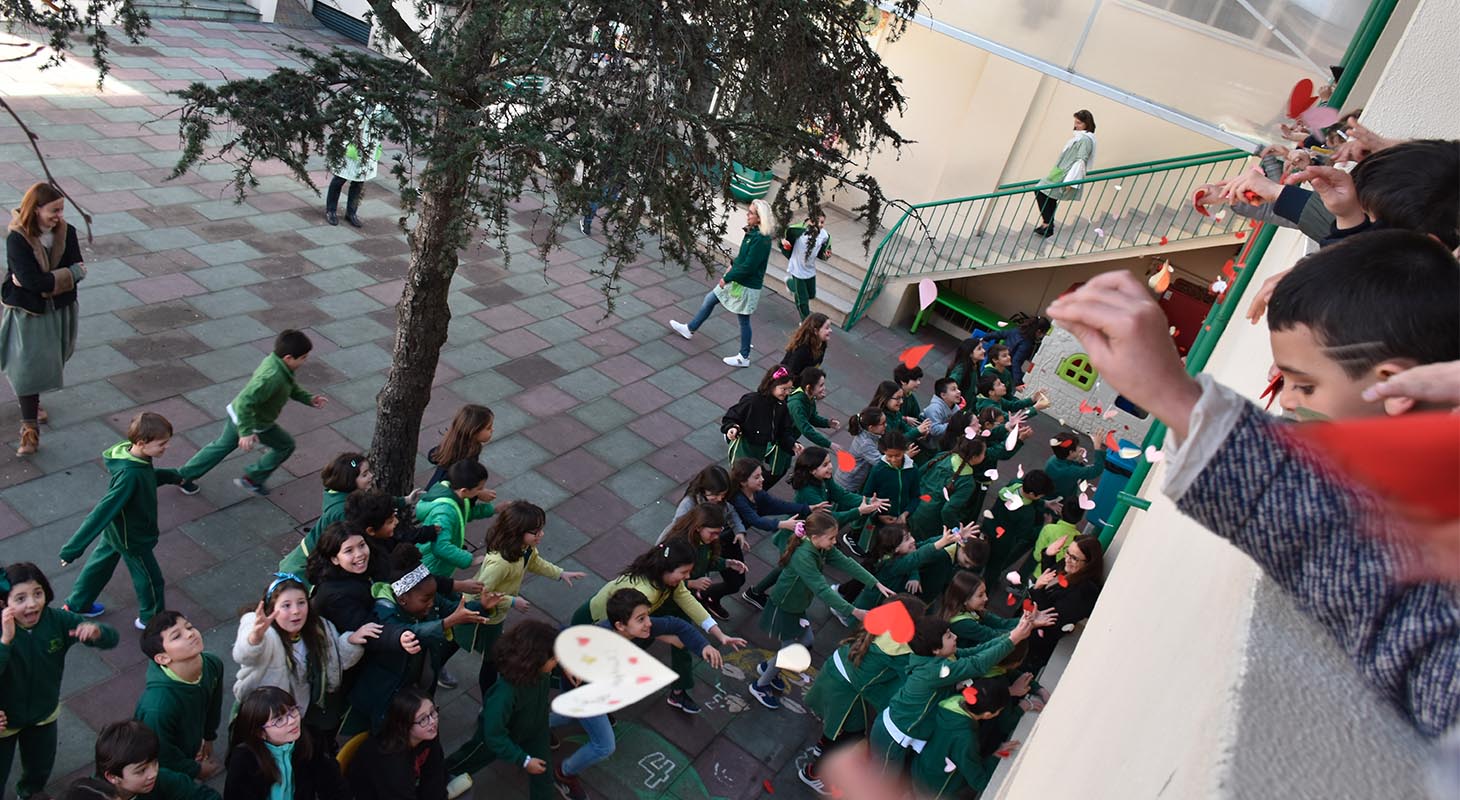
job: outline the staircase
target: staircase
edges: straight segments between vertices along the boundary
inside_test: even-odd
[[[867,263],[861,249],[859,222],[828,213],[828,228],[833,234],[833,256],[818,263],[817,296],[812,305],[849,329],[860,319],[885,287],[906,285],[927,278],[940,281],[984,274],[1121,258],[1151,252],[1176,252],[1230,241],[1247,228],[1247,220],[1227,211],[1220,220],[1199,215],[1189,202],[1198,186],[1238,173],[1250,156],[1241,150],[1225,150],[1095,170],[1081,180],[1060,185],[1083,187],[1083,199],[1058,204],[1055,236],[1044,239],[1031,231],[1040,222],[1034,201],[1035,181],[1007,184],[990,193],[918,204],[903,212],[888,229]],[[785,281],[784,259],[773,256],[767,274],[778,282]]]
[[[177,18],[237,22],[259,22],[261,18],[258,11],[241,0],[134,0],[134,5],[153,19],[173,19]]]

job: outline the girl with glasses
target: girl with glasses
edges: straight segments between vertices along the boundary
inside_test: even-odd
[[[405,687],[392,698],[379,734],[367,738],[351,758],[345,774],[357,800],[445,800],[447,780],[443,750],[439,740],[439,713],[432,700],[413,687]]]
[[[273,686],[263,686],[253,690],[243,698],[230,729],[230,749],[224,793],[225,800],[276,800],[283,797],[298,800],[348,800],[352,795],[339,770],[337,762],[327,753],[323,742],[303,725],[301,710],[290,692]]]

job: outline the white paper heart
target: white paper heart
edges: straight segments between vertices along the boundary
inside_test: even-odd
[[[798,673],[804,672],[811,666],[811,655],[809,651],[803,644],[793,643],[781,649],[775,656],[774,663],[776,668]]]
[[[562,668],[584,681],[584,685],[554,698],[551,705],[553,711],[576,719],[601,715],[628,707],[672,683],[677,677],[673,671],[622,636],[601,627],[581,625],[567,628],[559,634],[554,643],[554,652]]]
[[[919,282],[919,296],[920,310],[924,310],[934,303],[938,295],[938,291],[935,283],[931,279],[925,278]]]
[[[1141,454],[1141,450],[1136,447],[1123,447],[1118,450],[1120,457],[1127,459],[1133,459],[1139,457]]]
[[[1010,586],[1019,586],[1022,582],[1020,573],[1016,571],[1011,571],[1005,575],[1006,583]]]
[[[945,665],[940,668],[939,674],[940,678],[945,678],[949,676],[950,672],[950,668],[946,665]]]
[[[1153,463],[1157,463],[1164,459],[1164,452],[1152,446],[1148,446],[1145,451],[1145,456],[1148,462]]]
[[[1076,626],[1073,624],[1067,624],[1063,626],[1059,629],[1063,632],[1072,632]]]
[[[945,757],[945,761],[944,770],[945,773],[950,773],[954,772],[957,768],[955,764],[949,758]]]
[[[1078,502],[1080,509],[1087,511],[1091,510],[1095,508],[1095,503],[1086,494],[1081,493],[1078,498]]]
[[[1017,466],[1016,474],[1016,478],[1020,479],[1024,479],[1024,470],[1022,464]]]
[[[994,517],[993,513],[991,509],[985,509],[981,515],[985,518],[991,519]]]
[[[989,480],[993,481],[998,479],[999,474],[997,468],[992,468],[985,471],[984,474]]]

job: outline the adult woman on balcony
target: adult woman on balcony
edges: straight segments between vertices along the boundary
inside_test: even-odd
[[[687,340],[708,318],[716,304],[721,304],[738,317],[740,325],[740,348],[737,354],[721,359],[728,365],[748,368],[752,334],[750,317],[758,305],[771,249],[774,222],[769,204],[763,199],[752,200],[747,212],[747,222],[744,239],[730,269],[715,287],[706,295],[699,311],[687,325],[676,320],[670,320],[670,327]]]
[[[1025,668],[1036,671],[1045,665],[1060,639],[1078,623],[1088,618],[1094,608],[1103,584],[1103,550],[1097,537],[1081,534],[1070,543],[1062,559],[1057,556],[1060,548],[1065,545],[1063,537],[1050,545],[1039,557],[1043,571],[1029,594],[1040,609],[1054,609],[1058,619],[1042,636],[1031,640]]]
[[[1033,229],[1035,233],[1046,238],[1054,236],[1054,219],[1058,202],[1062,200],[1079,200],[1082,195],[1083,186],[1057,186],[1063,183],[1083,179],[1093,166],[1096,146],[1095,132],[1096,124],[1090,111],[1082,109],[1074,113],[1074,134],[1065,145],[1055,166],[1040,183],[1034,197],[1044,224]]]
[[[76,285],[86,274],[76,232],[63,218],[65,201],[59,190],[47,183],[36,183],[26,192],[9,225],[6,246],[8,273],[0,289],[4,310],[0,328],[0,368],[9,380],[19,401],[22,421],[17,455],[34,455],[39,445],[38,423],[48,419],[40,406],[40,393],[63,388],[63,367],[74,351],[77,335]]]

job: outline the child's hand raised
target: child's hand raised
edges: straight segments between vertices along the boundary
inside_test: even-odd
[[[486,623],[487,619],[482,614],[467,607],[464,596],[459,602],[457,608],[443,620],[443,626],[448,629],[464,623]]]
[[[1052,557],[1055,556],[1064,545],[1068,538],[1068,535],[1062,535],[1048,546],[1044,551],[1045,555]]]
[[[1169,322],[1144,283],[1130,272],[1120,270],[1097,275],[1078,289],[1051,302],[1047,314],[1073,333],[1080,341],[1093,364],[1111,386],[1135,404],[1150,411],[1183,439],[1187,436],[1192,409],[1201,395],[1200,385],[1187,374],[1169,334]]]
[[[742,561],[734,559],[726,559],[725,562],[727,567],[739,573],[744,574],[748,573],[748,566]]]
[[[13,608],[7,606],[0,611],[0,643],[8,645],[13,641],[15,634],[16,627],[15,620],[15,614]]]
[[[1016,697],[1021,697],[1028,694],[1033,680],[1033,673],[1025,672],[1012,682],[1009,688],[1010,695]]]
[[[731,647],[738,650],[747,646],[748,642],[744,638],[728,636],[722,632],[718,627],[714,628],[718,632],[717,637],[721,644]]]
[[[363,645],[369,640],[378,638],[383,629],[382,624],[375,622],[370,622],[362,625],[347,638],[349,642],[356,645]]]
[[[83,623],[67,633],[73,638],[83,643],[97,640],[101,635],[101,630],[99,626],[93,623]]]
[[[425,488],[414,488],[405,498],[406,504],[411,506],[415,505],[425,492]]]
[[[584,578],[586,577],[586,573],[581,571],[566,571],[560,574],[560,579],[570,587],[573,585],[573,581]]]
[[[404,630],[399,637],[399,644],[402,650],[407,653],[413,655],[419,653],[421,649],[421,644],[413,632],[409,630]]]
[[[919,580],[915,579],[911,579],[906,582],[904,588],[907,593],[914,594],[918,594],[922,591],[922,586]]]
[[[1056,610],[1051,607],[1046,609],[1037,609],[1032,618],[1032,623],[1034,627],[1039,628],[1049,627],[1055,623],[1058,618],[1058,614]]]
[[[811,512],[822,511],[828,511],[832,510],[832,503],[829,501],[822,501],[824,502],[817,503],[810,506]]]
[[[251,646],[257,646],[261,644],[265,633],[273,623],[278,610],[265,614],[264,609],[264,604],[261,600],[254,611],[255,617],[248,636],[248,641]]]
[[[506,595],[500,592],[483,592],[478,596],[477,601],[480,606],[484,609],[492,609],[496,607],[505,599]]]

